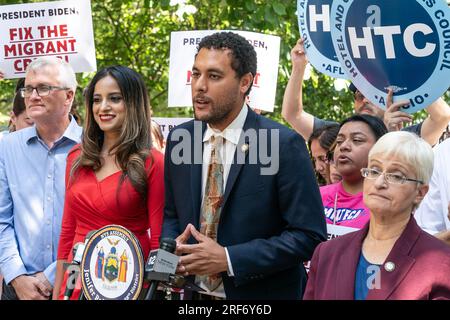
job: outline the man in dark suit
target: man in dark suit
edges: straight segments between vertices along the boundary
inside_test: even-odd
[[[192,79],[192,96],[196,120],[177,126],[168,137],[165,162],[165,182],[166,194],[164,215],[163,236],[177,239],[177,253],[181,256],[177,271],[187,276],[195,275],[195,281],[205,290],[204,294],[194,294],[192,298],[211,296],[230,299],[301,299],[306,281],[306,273],[302,263],[310,259],[316,246],[327,237],[321,199],[304,141],[297,133],[281,125],[256,114],[244,102],[251,89],[256,71],[256,52],[246,39],[236,34],[221,32],[204,38],[199,45],[193,68]]]

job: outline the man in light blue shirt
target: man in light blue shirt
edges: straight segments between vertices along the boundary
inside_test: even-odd
[[[57,251],[64,204],[66,158],[70,149],[80,141],[82,130],[69,115],[77,84],[74,72],[70,65],[59,58],[37,58],[30,64],[26,72],[25,87],[20,91],[25,100],[27,113],[35,122],[35,126],[9,134],[0,141],[0,272],[4,277],[2,299],[47,299],[51,296],[55,273]]]

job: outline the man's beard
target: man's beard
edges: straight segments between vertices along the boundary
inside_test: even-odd
[[[230,112],[232,112],[233,108],[233,102],[235,101],[227,101],[227,103],[219,105],[214,104],[211,100],[210,102],[210,106],[211,106],[209,114],[205,114],[200,117],[197,115],[195,107],[194,108],[194,116],[195,120],[203,121],[209,124],[213,125],[220,122],[227,117]]]

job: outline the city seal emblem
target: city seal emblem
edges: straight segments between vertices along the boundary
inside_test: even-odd
[[[108,225],[96,231],[89,240],[84,251],[81,263],[82,273],[82,287],[84,295],[88,300],[136,300],[141,292],[144,276],[144,260],[142,250],[138,241],[134,235],[124,227],[116,225]]]

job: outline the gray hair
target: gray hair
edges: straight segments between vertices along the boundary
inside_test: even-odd
[[[394,132],[390,132],[381,137],[372,148],[369,153],[369,161],[375,154],[381,154],[384,156],[394,156],[399,158],[406,164],[414,168],[417,179],[423,181],[426,185],[430,181],[433,170],[434,156],[431,146],[425,141],[414,133],[403,131],[396,131]]]
[[[77,85],[77,81],[73,70],[70,64],[63,60],[59,58],[53,57],[40,57],[30,63],[27,68],[26,72],[27,76],[29,72],[34,72],[38,70],[42,69],[48,66],[55,67],[57,68],[59,72],[58,81],[60,85],[71,89],[75,92]]]

